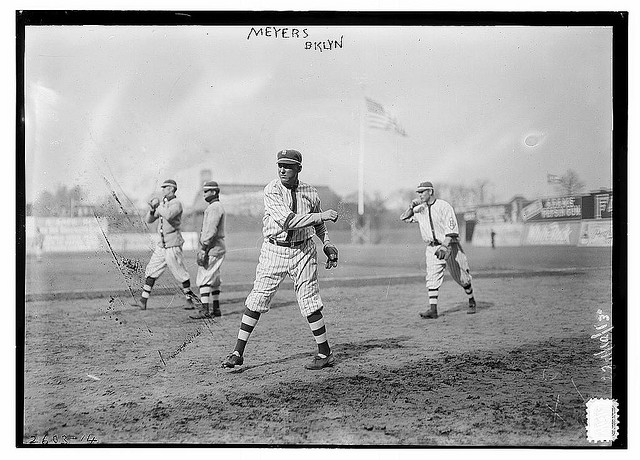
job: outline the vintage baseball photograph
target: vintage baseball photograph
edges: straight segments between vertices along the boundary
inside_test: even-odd
[[[458,447],[627,449],[626,360],[627,12],[504,13],[237,11],[52,11],[15,10],[17,62],[18,267],[17,312],[17,446],[380,447]]]

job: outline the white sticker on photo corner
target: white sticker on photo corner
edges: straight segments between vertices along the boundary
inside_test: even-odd
[[[592,398],[586,402],[587,410],[587,437],[589,442],[611,442],[618,438],[618,404],[616,400],[610,399]]]

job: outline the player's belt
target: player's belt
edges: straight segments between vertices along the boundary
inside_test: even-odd
[[[278,241],[272,238],[268,238],[268,241],[273,244],[278,246],[287,247],[296,247],[301,245],[305,243],[307,240],[297,241]]]
[[[431,242],[427,245],[432,246],[438,246],[442,244],[437,240]]]

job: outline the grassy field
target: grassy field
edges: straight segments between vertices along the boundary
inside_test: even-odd
[[[145,268],[152,251],[113,254],[106,250],[92,253],[68,253],[46,254],[39,264],[32,256],[26,259],[25,289],[27,294],[43,294],[52,292],[121,290],[130,288],[137,292],[142,286]],[[321,269],[319,275],[322,279],[374,276],[413,276],[423,274],[425,269],[424,248],[416,228],[410,228],[415,231],[397,232],[388,239],[407,241],[402,244],[354,245],[345,243],[346,235],[339,233],[335,239],[340,251],[339,269],[328,271]],[[528,271],[571,268],[590,269],[596,267],[611,267],[611,250],[606,248],[539,247],[476,248],[470,245],[464,245],[473,274],[491,271]],[[223,267],[223,282],[229,285],[253,283],[261,241],[260,236],[253,233],[231,234],[227,239],[228,252]],[[197,268],[193,251],[185,251],[185,264],[194,281]],[[157,287],[180,288],[168,272],[158,280]]]
[[[592,397],[611,397],[611,382],[596,355],[600,343],[592,338],[599,308],[611,316],[611,252],[606,249],[550,248],[466,248],[474,275],[478,314],[466,316],[464,291],[447,277],[440,294],[440,319],[423,321],[417,313],[426,308],[423,247],[419,244],[364,246],[341,245],[340,268],[321,272],[321,290],[328,333],[337,361],[336,366],[316,373],[303,369],[316,348],[306,321],[300,314],[289,282],[284,283],[269,312],[262,316],[247,346],[244,366],[230,371],[219,368],[221,360],[233,349],[246,293],[243,289],[222,290],[222,318],[203,321],[188,320],[179,295],[153,295],[146,312],[130,307],[128,297],[117,294],[129,283],[136,289],[137,278],[124,276],[109,254],[46,255],[44,262],[27,261],[27,293],[113,289],[114,295],[27,302],[25,306],[24,443],[52,442],[67,443],[262,445],[481,446],[594,446],[586,440],[585,401]],[[234,246],[224,264],[224,283],[244,288],[253,281],[258,248]],[[144,267],[148,254],[118,254]],[[187,254],[190,272],[195,273],[194,256]],[[390,276],[382,281],[361,281],[375,276]],[[165,285],[172,286],[167,272]]]

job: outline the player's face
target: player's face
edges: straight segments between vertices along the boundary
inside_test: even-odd
[[[417,193],[421,201],[426,203],[431,195],[431,190],[427,189]]]
[[[278,163],[278,174],[281,181],[284,185],[292,185],[296,183],[298,174],[301,169],[300,165],[283,163]]]
[[[207,190],[205,190],[203,191],[203,195],[205,199],[211,196],[215,195],[215,191],[211,189]]]
[[[174,191],[173,187],[169,186],[164,186],[160,189],[162,189],[162,193],[164,197],[169,197],[173,195]]]

